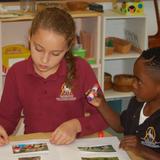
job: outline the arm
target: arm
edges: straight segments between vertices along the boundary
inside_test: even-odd
[[[8,71],[5,81],[5,84],[3,92],[1,99],[0,106],[0,125],[5,129],[8,134],[12,134],[20,118],[21,110],[21,108],[20,103],[18,99],[18,95],[17,91],[15,74],[13,69],[12,69]]]
[[[78,119],[81,125],[81,131],[78,135],[78,136],[82,136],[92,134],[96,132],[101,131],[107,128],[108,126],[108,125],[102,116],[97,110],[96,108],[92,107],[92,105],[88,103],[85,93],[90,89],[96,84],[98,84],[98,82],[94,72],[90,65],[84,60],[83,61],[82,59],[78,61],[76,65],[77,67],[77,73],[79,80],[79,84],[81,97],[81,111],[83,108],[84,115],[80,117],[78,117]],[[98,90],[101,91],[101,89],[99,86]],[[86,113],[90,116],[85,116],[86,114]]]
[[[135,154],[144,158],[147,160],[159,160],[160,154],[160,153],[156,152],[149,148],[141,144],[139,139],[135,136],[126,136],[121,140],[120,144],[120,148],[121,148],[127,151],[128,150],[134,152]]]
[[[111,106],[109,106],[107,102],[105,100],[104,96],[101,94],[100,94],[91,101],[90,102],[93,106],[97,107],[98,111],[102,114],[104,118],[115,131],[119,132],[123,132],[124,129],[123,128],[121,124],[120,117],[120,115],[116,112],[112,110]]]
[[[6,144],[8,144],[9,141],[8,136],[5,130],[1,125],[0,128],[0,146],[2,146]]]

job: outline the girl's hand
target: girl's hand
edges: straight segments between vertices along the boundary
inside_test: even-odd
[[[56,144],[68,144],[74,141],[78,132],[81,132],[81,125],[78,119],[73,119],[68,121],[67,121],[63,123],[57,128],[56,129],[52,134],[50,140],[51,143]]]
[[[133,152],[138,155],[140,154],[143,149],[143,146],[140,142],[139,138],[135,136],[125,136],[125,137],[121,139],[120,145],[120,149],[121,148],[127,151],[128,150],[132,151]]]
[[[9,143],[8,135],[7,134],[5,130],[1,125],[0,127],[0,146],[2,146]]]
[[[95,95],[93,99],[87,102],[98,108],[106,105],[106,102],[104,97],[101,93],[97,93],[97,95]],[[90,90],[86,92],[86,97],[90,92]]]

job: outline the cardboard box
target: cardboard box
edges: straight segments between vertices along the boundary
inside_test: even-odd
[[[3,72],[6,73],[9,68],[10,67],[14,64],[19,61],[21,61],[29,57],[30,53],[29,49],[25,48],[25,46],[24,45],[16,44],[14,45],[8,45],[3,47],[2,50],[2,58]]]
[[[122,14],[130,16],[144,15],[144,1],[142,0],[114,0],[113,5],[113,10]]]

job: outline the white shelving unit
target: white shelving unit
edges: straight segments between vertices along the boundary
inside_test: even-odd
[[[105,56],[105,38],[108,37],[116,37],[124,39],[127,39],[126,32],[134,34],[136,37],[136,43],[141,50],[147,49],[148,44],[147,39],[146,16],[126,16],[115,12],[110,10],[104,12],[103,19],[103,23],[102,44],[102,54],[103,52],[102,59],[102,89],[104,90],[104,72],[108,72],[112,75],[112,79],[116,74],[132,74],[133,66],[136,59],[136,58],[141,54],[137,52],[132,50],[128,53],[126,54],[114,53],[110,55]],[[121,99],[133,96],[133,92],[119,92],[112,90],[106,90],[108,91],[104,91],[105,96],[106,99],[109,100]]]

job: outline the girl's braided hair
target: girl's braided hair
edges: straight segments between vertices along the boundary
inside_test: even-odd
[[[30,36],[31,36],[36,33],[36,31],[40,28],[46,29],[51,31],[59,33],[63,36],[64,36],[67,42],[68,42],[68,46],[69,50],[68,51],[65,55],[65,57],[64,57],[67,63],[67,68],[68,72],[66,76],[65,82],[66,86],[71,88],[72,86],[72,82],[75,77],[76,68],[75,65],[75,60],[73,55],[72,54],[71,50],[74,44],[75,34],[76,36],[76,30],[74,21],[70,14],[63,10],[55,7],[56,8],[48,8],[38,13],[37,14],[33,20],[32,23],[30,31]]]

